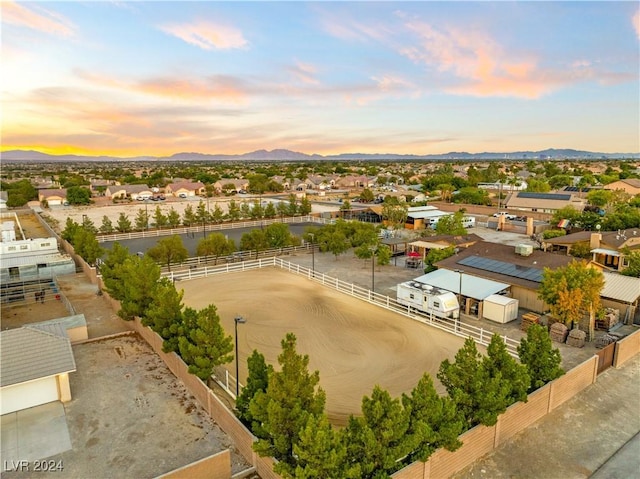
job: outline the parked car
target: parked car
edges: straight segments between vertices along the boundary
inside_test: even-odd
[[[181,198],[187,198],[187,194],[185,193],[180,193],[179,196]]]
[[[506,212],[497,212],[499,213],[495,213],[494,212],[493,217],[499,218],[497,217],[504,217],[509,220],[514,220],[516,219],[516,215],[510,214]]]

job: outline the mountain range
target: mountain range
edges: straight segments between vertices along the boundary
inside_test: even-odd
[[[491,152],[474,153],[462,152],[451,152],[444,154],[435,154],[425,155],[385,153],[381,154],[359,153],[346,153],[331,155],[308,154],[284,149],[275,149],[270,151],[262,149],[247,153],[234,155],[224,154],[209,154],[194,152],[183,152],[164,157],[148,156],[127,157],[72,155],[52,155],[31,150],[11,150],[0,153],[0,160],[7,161],[77,162],[90,161],[94,162],[127,161],[193,161],[198,162],[219,161],[330,161],[384,160],[407,161],[445,161],[460,160],[464,161],[483,160],[548,160],[576,159],[593,160],[630,158],[635,159],[640,158],[640,153],[602,153],[568,149],[549,149],[538,151],[521,151],[505,153]]]

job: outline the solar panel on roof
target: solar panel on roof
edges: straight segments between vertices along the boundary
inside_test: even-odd
[[[536,268],[512,264],[505,262],[477,256],[469,256],[458,261],[457,263],[463,265],[486,271],[531,281],[540,283],[542,280],[543,270]]]
[[[567,201],[571,199],[571,195],[567,194],[546,193],[528,192],[518,192],[518,198],[535,199],[554,200],[558,200]]]

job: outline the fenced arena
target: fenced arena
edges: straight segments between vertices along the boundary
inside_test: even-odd
[[[289,331],[296,335],[298,352],[310,355],[309,370],[320,370],[320,384],[327,394],[327,412],[333,424],[344,425],[350,414],[359,414],[362,397],[370,394],[375,385],[380,385],[394,397],[410,392],[425,371],[432,376],[440,393],[446,392],[435,378],[441,362],[447,358],[452,360],[468,335],[481,344],[487,344],[491,337],[491,332],[455,321],[433,318],[399,304],[390,298],[277,258],[269,258],[178,272],[166,272],[165,276],[174,279],[178,290],[184,290],[184,304],[197,310],[215,303],[225,331],[234,335],[234,318],[240,316],[247,321],[238,325],[239,375],[242,381],[247,375],[246,359],[254,349],[262,353],[268,363],[277,365],[277,357],[281,350],[280,342]],[[219,373],[218,379],[235,393],[235,363],[227,365],[228,371]],[[517,342],[507,338],[507,347],[514,353]]]

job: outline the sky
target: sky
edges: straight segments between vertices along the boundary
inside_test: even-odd
[[[123,1],[19,2],[1,1],[1,54],[2,130],[0,150],[29,149],[52,154],[131,156],[167,156],[180,152],[231,154],[282,148],[311,154],[364,153],[438,154],[450,152],[502,152],[567,148],[607,153],[640,153],[640,7],[638,2],[477,2],[264,2],[129,2]]]

